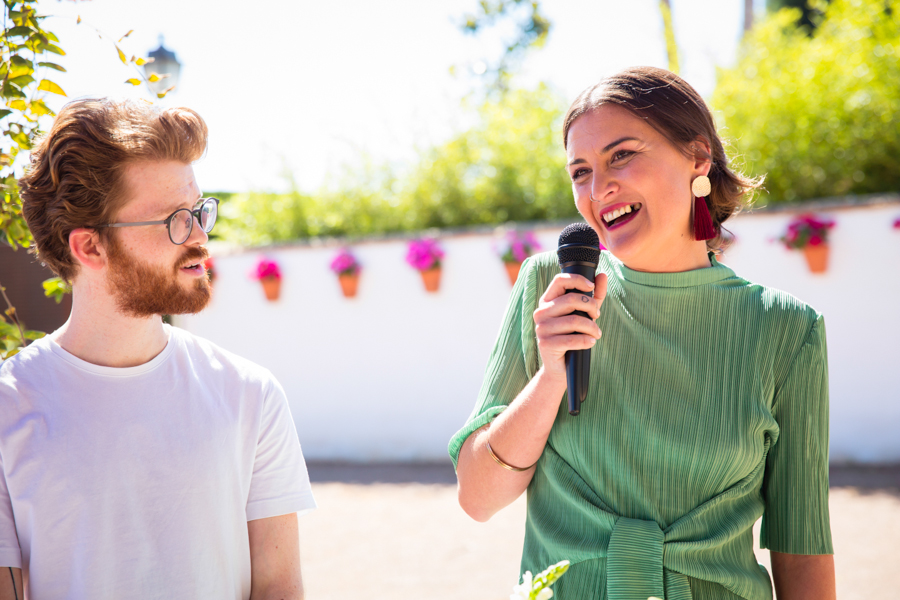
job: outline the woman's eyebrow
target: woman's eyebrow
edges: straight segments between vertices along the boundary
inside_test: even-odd
[[[601,150],[601,154],[604,154],[608,152],[613,148],[619,144],[628,141],[641,141],[637,138],[627,136],[616,140],[612,142],[606,146]],[[571,166],[577,164],[584,163],[588,162],[585,160],[580,158],[576,158],[569,162],[566,166]]]

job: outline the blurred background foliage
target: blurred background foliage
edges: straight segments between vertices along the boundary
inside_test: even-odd
[[[794,202],[830,196],[900,191],[900,56],[900,0],[768,0],[769,13],[746,33],[735,66],[718,70],[718,83],[710,101],[722,133],[736,153],[736,161],[749,175],[768,175],[758,204]],[[256,192],[232,195],[222,206],[221,238],[244,245],[259,245],[320,236],[350,236],[520,221],[569,218],[577,216],[565,171],[560,132],[567,101],[546,86],[520,90],[494,81],[491,93],[477,106],[462,107],[476,113],[475,125],[443,144],[422,151],[416,163],[403,167],[373,164],[364,154],[332,179],[338,183],[310,194],[296,189],[286,194]],[[485,3],[481,17],[467,16],[466,27],[476,34],[482,24],[503,17],[502,3]],[[523,35],[521,44],[508,49],[518,58],[530,41],[538,48],[544,35]],[[539,15],[544,33],[550,26],[535,8],[532,14]],[[532,27],[532,20],[525,18],[520,27]],[[675,11],[678,3],[663,3]],[[506,61],[504,79],[511,75]]]
[[[840,195],[900,191],[900,54],[900,0],[835,0],[810,3],[814,30],[803,24],[804,13],[796,8],[779,11],[757,25],[745,38],[736,66],[719,70],[717,87],[710,102],[724,117],[725,134],[733,138],[751,173],[767,173],[765,201],[773,203]]]
[[[218,234],[228,241],[250,245],[265,244],[318,236],[349,236],[519,221],[563,219],[576,216],[560,138],[561,122],[566,106],[560,96],[542,84],[531,90],[513,89],[498,97],[491,97],[478,106],[475,125],[443,144],[424,150],[416,163],[401,169],[375,165],[363,155],[336,178],[339,184],[310,195],[295,189],[288,194],[260,193],[233,194],[223,205]]]

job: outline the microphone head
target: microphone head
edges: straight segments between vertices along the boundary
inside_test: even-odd
[[[572,262],[584,262],[598,264],[600,251],[599,246],[599,239],[597,234],[587,223],[574,223],[564,228],[559,237],[558,259],[560,264]]]

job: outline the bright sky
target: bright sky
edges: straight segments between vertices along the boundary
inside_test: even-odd
[[[272,0],[260,3],[231,0],[92,0],[84,3],[41,1],[40,11],[56,16],[44,24],[59,36],[67,55],[60,60],[69,72],[44,74],[61,85],[70,98],[105,95],[149,97],[145,90],[123,83],[135,73],[118,61],[112,42],[133,28],[135,32],[120,45],[125,53],[146,56],[161,35],[183,65],[179,86],[162,104],[191,106],[205,118],[211,131],[208,154],[194,168],[204,191],[282,190],[286,187],[285,172],[291,172],[302,189],[313,190],[341,165],[360,164],[364,151],[376,161],[409,161],[418,148],[443,141],[464,125],[467,117],[459,102],[472,88],[474,79],[450,75],[451,65],[465,72],[481,59],[495,57],[500,33],[495,32],[478,39],[462,34],[457,25],[465,13],[474,11],[476,0],[347,0],[343,2]],[[624,67],[641,64],[667,66],[658,0],[543,0],[544,10],[554,24],[545,47],[529,54],[518,81],[523,86],[546,80],[571,101],[583,89]],[[742,24],[743,0],[672,0],[676,35],[681,54],[681,74],[707,98],[715,86],[715,66],[733,62]],[[66,99],[51,96],[51,105],[58,110]],[[101,41],[92,27],[109,37]]]

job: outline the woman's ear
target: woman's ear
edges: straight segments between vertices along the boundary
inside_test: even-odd
[[[693,157],[693,161],[694,177],[703,175],[707,177],[712,165],[712,158],[710,145],[705,138],[698,136],[690,145],[691,153]]]
[[[107,255],[106,248],[101,244],[99,235],[95,229],[87,228],[78,228],[70,232],[68,240],[70,252],[75,259],[82,267],[91,270],[100,270],[107,265]]]

